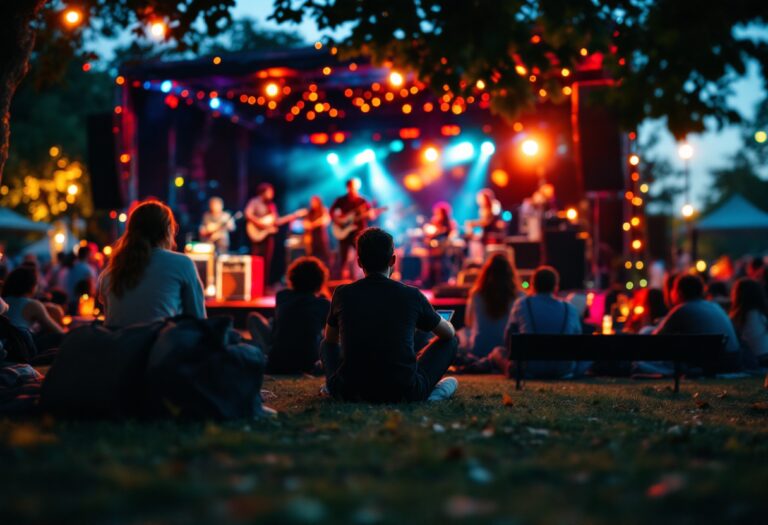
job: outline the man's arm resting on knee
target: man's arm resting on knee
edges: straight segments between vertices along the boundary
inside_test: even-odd
[[[439,339],[449,339],[453,338],[456,334],[455,330],[452,324],[444,319],[441,319],[437,326],[432,330],[433,334]]]

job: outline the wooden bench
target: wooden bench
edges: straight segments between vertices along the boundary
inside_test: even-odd
[[[524,372],[524,366],[527,361],[670,361],[674,363],[674,392],[678,393],[682,363],[693,363],[699,366],[703,364],[716,362],[724,349],[726,336],[718,335],[560,335],[537,334],[512,334],[509,339],[510,358],[515,362],[516,389],[520,390]]]

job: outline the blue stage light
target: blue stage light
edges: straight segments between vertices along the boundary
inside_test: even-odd
[[[395,153],[403,151],[404,147],[404,142],[399,139],[395,139],[397,140],[392,141],[389,146],[390,151],[395,152]]]
[[[512,212],[508,210],[507,210],[502,213],[502,219],[507,222],[512,220]]]
[[[481,145],[481,151],[482,155],[487,156],[493,155],[495,151],[495,145],[490,141],[484,141]]]
[[[338,154],[334,152],[330,152],[326,157],[328,164],[333,165],[333,166],[338,165],[340,160]]]
[[[475,155],[475,149],[472,143],[467,141],[463,141],[450,148],[446,156],[446,160],[454,162],[461,162],[469,160]]]
[[[368,148],[357,154],[354,158],[354,163],[359,166],[373,161],[375,160],[376,156],[375,152],[372,149]]]
[[[169,80],[165,80],[161,83],[160,88],[160,90],[164,93],[168,93],[172,90],[173,84],[173,82]]]
[[[217,97],[215,97],[210,99],[209,104],[210,108],[214,110],[218,109],[220,107],[221,103],[220,99]]]

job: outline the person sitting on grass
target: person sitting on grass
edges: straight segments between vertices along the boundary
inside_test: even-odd
[[[730,315],[731,320],[745,350],[745,362],[750,368],[761,367],[768,368],[768,301],[760,283],[752,279],[744,278],[738,280],[733,288]]]
[[[704,284],[700,276],[683,274],[675,279],[670,298],[675,305],[652,334],[720,334],[726,337],[725,349],[718,362],[713,366],[707,365],[704,370],[708,373],[722,373],[738,371],[741,365],[740,352],[740,345],[732,324],[727,314],[719,305],[705,300],[704,295]]]
[[[287,271],[288,289],[277,292],[275,315],[272,325],[259,313],[249,314],[248,324],[254,343],[261,347],[268,355],[266,373],[277,374],[319,373],[319,346],[322,339],[322,333],[331,303],[325,296],[329,270],[317,257],[300,257],[291,264]]]
[[[61,319],[61,313],[55,305],[46,305],[35,298],[38,290],[38,274],[34,267],[26,265],[22,265],[10,273],[4,281],[2,289],[2,296],[8,306],[7,317],[15,327],[28,332],[32,335],[37,351],[41,352],[58,347],[62,336],[65,332],[63,326],[57,322],[56,318]]]
[[[171,251],[175,246],[174,238],[177,231],[177,224],[170,208],[161,202],[150,200],[141,203],[130,214],[125,232],[116,243],[113,255],[106,270],[101,274],[98,289],[105,312],[105,325],[112,328],[118,328],[184,315],[200,318],[206,317],[202,284],[192,260],[185,255]]]
[[[514,333],[529,334],[582,334],[582,329],[579,314],[573,306],[555,296],[559,286],[559,275],[553,267],[541,266],[535,272],[532,279],[533,294],[517,301],[511,311],[507,326],[507,337]],[[529,378],[564,378],[573,377],[577,368],[573,361],[528,361],[525,368],[525,376]],[[498,347],[494,350],[490,357],[500,371],[508,376],[513,375],[515,363],[510,360],[507,348]]]
[[[465,324],[469,333],[467,348],[463,349],[457,357],[457,366],[462,366],[461,371],[468,373],[491,372],[494,365],[486,358],[495,347],[503,346],[505,330],[514,302],[526,295],[522,292],[516,270],[509,257],[504,253],[495,253],[484,264],[476,282],[470,293],[466,309]]]
[[[363,270],[365,277],[353,283],[338,287],[333,296],[325,330],[325,338],[321,346],[321,355],[326,375],[326,389],[333,398],[354,401],[383,402],[441,400],[450,398],[458,387],[457,379],[449,377],[440,380],[454,359],[458,345],[453,326],[439,315],[420,291],[390,278],[396,261],[393,238],[389,233],[377,228],[368,228],[361,233],[357,240],[357,263]],[[417,354],[413,344],[416,329],[433,333],[435,337]]]

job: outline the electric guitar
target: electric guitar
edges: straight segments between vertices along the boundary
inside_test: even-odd
[[[332,226],[332,232],[335,238],[341,241],[346,239],[351,235],[358,230],[357,221],[364,217],[366,217],[372,221],[388,210],[387,206],[365,210],[364,209],[369,204],[361,204],[361,205],[345,214],[335,217]]]
[[[272,219],[268,217],[261,218],[261,224],[249,219],[246,225],[246,232],[249,239],[255,243],[260,242],[267,238],[269,235],[273,235],[278,232],[280,226],[289,223],[298,218],[302,218],[308,214],[308,210],[303,208],[290,214]]]
[[[242,212],[237,212],[233,215],[232,215],[227,219],[216,224],[214,230],[207,230],[201,233],[201,239],[206,242],[217,242],[221,238],[222,232],[229,224],[234,222],[240,219],[244,216]]]

